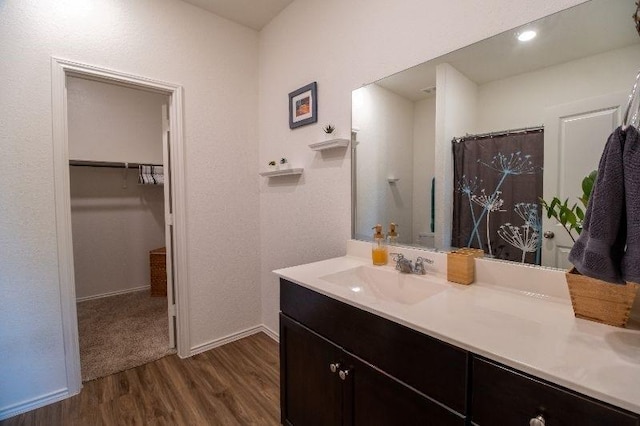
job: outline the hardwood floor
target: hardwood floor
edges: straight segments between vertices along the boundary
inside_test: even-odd
[[[0,422],[5,425],[137,425],[280,425],[279,400],[279,369],[278,344],[263,333],[259,333],[183,360],[174,355],[126,371],[85,383],[80,394],[57,403]]]

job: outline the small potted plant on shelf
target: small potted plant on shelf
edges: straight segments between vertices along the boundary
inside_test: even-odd
[[[333,136],[333,133],[335,129],[335,126],[331,124],[328,124],[323,127],[323,129],[324,133],[328,136]]]
[[[287,159],[288,158],[282,157],[279,162],[279,168],[282,169],[288,169],[290,168],[290,164]]]
[[[273,171],[278,170],[278,166],[275,160],[271,160],[268,164],[268,169],[269,171]]]
[[[565,273],[575,316],[581,318],[624,328],[628,319],[637,291],[637,285],[633,283],[622,285],[613,284],[597,279],[581,275],[574,267]],[[549,203],[541,199],[542,205],[546,212],[548,218],[554,218],[566,230],[573,242],[576,242],[575,233],[578,237],[582,231],[584,218],[589,199],[598,173],[594,171],[583,179],[582,184],[583,195],[579,199],[584,209],[576,204],[570,207],[567,198],[563,203],[557,196]]]

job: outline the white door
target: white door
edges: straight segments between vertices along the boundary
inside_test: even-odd
[[[544,166],[543,195],[545,200],[550,201],[555,195],[563,201],[568,197],[571,206],[574,202],[583,207],[578,199],[582,194],[581,184],[584,177],[597,168],[605,144],[610,134],[620,123],[628,98],[628,93],[616,93],[550,107],[545,111]],[[569,269],[571,266],[567,259],[573,242],[562,226],[552,218],[548,220],[543,210],[542,264],[546,266]]]
[[[173,243],[174,237],[173,232],[174,228],[173,223],[173,204],[171,186],[171,166],[170,150],[169,146],[170,142],[170,125],[167,105],[162,105],[163,160],[164,180],[164,202],[166,261],[167,285],[168,318],[169,324],[169,339],[171,348],[175,348],[176,344],[175,334],[176,332],[176,311],[173,266]]]

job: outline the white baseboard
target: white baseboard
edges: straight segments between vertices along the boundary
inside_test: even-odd
[[[277,342],[279,342],[279,334],[275,332],[266,326],[265,325],[261,325],[261,331],[265,333],[266,335],[272,339]]]
[[[72,396],[66,388],[60,390],[49,393],[31,400],[0,409],[0,421],[7,419],[32,410],[57,402]]]
[[[258,333],[263,332],[272,339],[278,341],[278,335],[264,325],[258,325],[230,335],[193,347],[190,352],[190,356],[192,356],[241,339]]]
[[[28,401],[5,408],[0,409],[0,420],[4,420],[8,418],[63,400],[76,394],[70,394],[67,388],[65,388]],[[261,332],[265,333],[267,336],[277,342],[279,341],[278,333],[261,324],[210,342],[199,345],[191,349],[189,357],[206,351]],[[149,286],[139,288],[135,291],[139,291],[150,288]],[[101,295],[99,296],[92,296],[89,298],[95,298],[105,297],[108,295]],[[132,290],[123,291],[116,294],[121,294],[134,291]],[[83,300],[91,300],[88,298],[83,298]],[[109,295],[115,295],[111,293]]]
[[[145,285],[147,286],[143,286],[126,289],[113,291],[111,292],[101,294],[82,297],[76,298],[76,302],[80,302],[118,295],[148,290],[150,289],[150,285]]]

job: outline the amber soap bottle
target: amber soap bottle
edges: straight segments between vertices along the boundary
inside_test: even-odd
[[[397,244],[397,240],[399,236],[397,232],[397,229],[398,225],[392,222],[391,222],[389,226],[389,231],[387,236],[388,238],[388,242],[389,246],[393,246]]]

